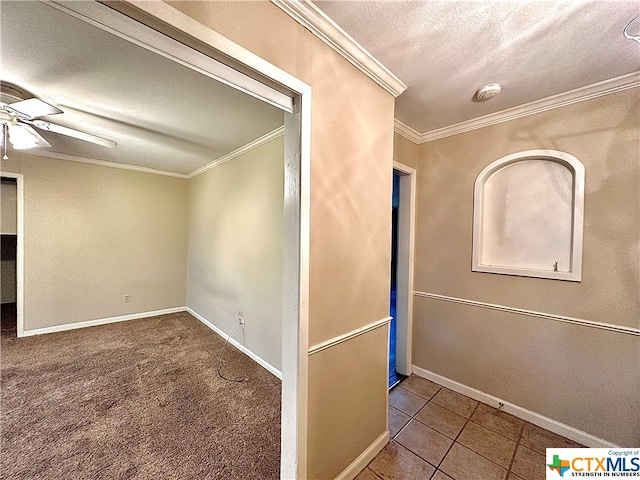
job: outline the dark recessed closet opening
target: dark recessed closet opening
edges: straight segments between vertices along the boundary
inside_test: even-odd
[[[1,235],[0,240],[1,259],[0,272],[0,287],[1,314],[0,319],[2,336],[16,336],[17,326],[17,312],[16,308],[17,296],[16,268],[17,250],[17,182],[14,178],[1,177],[1,196],[0,231]]]

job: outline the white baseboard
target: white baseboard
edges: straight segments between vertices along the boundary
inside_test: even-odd
[[[389,442],[389,431],[386,431],[381,435],[347,467],[337,476],[335,480],[353,480]]]
[[[508,402],[430,371],[414,365],[413,368],[413,373],[419,376],[432,381],[458,393],[462,394],[498,409],[499,403],[503,403],[502,411],[529,422],[550,431],[575,441],[588,447],[599,448],[618,448],[618,446],[610,442],[582,431],[575,428]]]
[[[149,317],[160,315],[183,312],[187,310],[185,306],[160,310],[143,312],[120,316],[104,318],[86,321],[71,323],[36,329],[23,331],[21,337],[45,334],[58,332],[101,325]]]
[[[262,366],[279,379],[282,380],[282,372],[280,371],[250,350],[231,337],[229,343],[241,351]],[[205,325],[226,340],[229,334],[224,332],[212,323],[187,306],[186,310]]]

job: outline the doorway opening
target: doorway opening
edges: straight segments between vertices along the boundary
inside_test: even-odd
[[[413,290],[413,256],[415,204],[415,176],[416,172],[413,168],[394,162],[393,177],[392,216],[392,237],[390,299],[390,315],[392,319],[390,329],[389,356],[389,389],[396,385],[412,372],[411,336],[412,330]]]
[[[282,332],[281,478],[301,478],[306,470],[306,450],[308,327],[309,186],[310,182],[311,88],[303,82],[234,43],[168,5],[161,2],[140,3],[134,6],[126,2],[111,2],[108,6],[99,2],[48,2],[46,6],[62,11],[178,63],[284,110],[284,223],[283,298]],[[20,336],[20,309],[18,315],[18,336]],[[20,262],[20,239],[18,239],[18,261]],[[21,274],[18,266],[18,281]]]
[[[0,295],[1,309],[0,328],[2,336],[14,337],[22,335],[23,289],[22,278],[23,274],[22,261],[22,251],[23,247],[22,236],[22,204],[23,180],[22,175],[2,172],[0,183],[1,195],[0,230],[1,236],[0,240],[1,260],[0,272],[1,278],[1,291]]]
[[[392,240],[391,263],[390,302],[390,318],[391,316],[389,339],[389,368],[388,385],[390,389],[399,383],[404,377],[396,371],[396,355],[397,333],[397,272],[398,250],[398,214],[400,187],[400,174],[394,169],[393,174],[392,205]]]
[[[1,237],[0,241],[1,259],[0,271],[1,275],[1,290],[0,294],[1,310],[1,328],[2,336],[16,337],[17,333],[17,209],[17,179],[2,176],[0,185],[2,202],[2,211],[0,215],[0,229]]]

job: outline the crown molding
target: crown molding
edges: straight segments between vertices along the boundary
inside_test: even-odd
[[[285,131],[285,127],[283,125],[255,140],[195,170],[188,174],[182,174],[161,170],[133,165],[100,160],[41,149],[25,151],[26,153],[55,159],[95,165],[128,170],[140,172],[186,179],[192,178],[210,169],[220,165],[271,141],[283,135]]]
[[[406,85],[348,34],[315,5],[309,0],[270,0],[277,6],[347,60],[359,69],[395,97],[399,96],[406,89]]]
[[[285,127],[283,125],[255,140],[199,168],[190,173],[186,178],[190,179],[205,172],[210,169],[216,167],[265,144],[285,134]]]
[[[633,72],[628,74],[569,91],[505,110],[423,133],[420,133],[396,119],[395,124],[395,131],[404,136],[415,143],[421,144],[481,128],[539,113],[604,96],[640,86],[640,72]]]
[[[394,131],[399,134],[406,138],[415,143],[423,143],[421,140],[423,134],[420,133],[397,119],[394,119]]]
[[[47,150],[25,150],[24,152],[29,154],[66,161],[70,161],[101,166],[140,172],[186,179],[188,175],[150,168],[133,165],[100,160],[74,155]]]

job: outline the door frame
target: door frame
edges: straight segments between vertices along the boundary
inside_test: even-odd
[[[1,171],[0,177],[11,178],[16,179],[16,206],[17,210],[16,241],[16,315],[17,337],[22,337],[24,330],[24,180],[23,175],[9,172]]]
[[[416,175],[416,170],[401,163],[393,161],[393,170],[400,172],[400,191],[398,211],[398,237],[396,290],[397,288],[396,309],[396,371],[403,375],[410,375],[412,371],[412,347],[413,313],[414,258]]]
[[[44,3],[215,79],[279,107],[285,110],[284,252],[283,281],[281,444],[281,478],[305,478],[307,468],[307,435],[309,276],[311,119],[311,86],[165,3],[131,0],[102,4],[97,1],[85,2],[68,2],[53,0]],[[283,93],[292,100],[288,106],[281,102]],[[150,28],[173,41],[169,42],[149,31]],[[203,46],[206,50],[206,58],[199,54]]]

